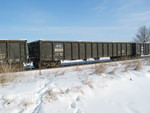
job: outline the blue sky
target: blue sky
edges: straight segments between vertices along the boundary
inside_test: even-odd
[[[76,41],[80,40],[85,41],[123,41],[127,42],[132,40],[136,33],[139,26],[146,25],[148,28],[150,25],[150,0],[0,0],[0,39],[26,39],[32,41],[41,39],[48,40],[72,40]]]

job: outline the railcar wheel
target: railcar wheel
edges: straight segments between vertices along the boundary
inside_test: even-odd
[[[33,61],[33,65],[35,68],[39,68],[39,62],[37,61]]]
[[[117,61],[118,59],[118,57],[111,57],[109,58],[113,61]]]
[[[87,61],[87,59],[83,59],[83,61]]]
[[[94,58],[94,60],[99,60],[99,58]]]

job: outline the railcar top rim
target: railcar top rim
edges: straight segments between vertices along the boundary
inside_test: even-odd
[[[0,38],[0,42],[5,41],[16,42],[16,41],[19,42],[23,42],[28,40],[1,40]]]
[[[65,41],[61,40],[63,41],[51,40],[35,40],[37,41],[28,42],[30,43],[43,42],[60,42],[60,43],[64,42],[68,43],[67,42],[80,43],[125,43],[125,44],[129,43],[132,44],[137,42],[108,42],[104,41],[106,42],[96,41]],[[143,44],[141,43],[136,43],[139,44]]]

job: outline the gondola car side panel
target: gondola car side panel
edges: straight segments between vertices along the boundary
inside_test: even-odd
[[[115,43],[113,43],[113,48],[112,46],[113,50],[113,55],[114,57],[117,56],[117,44]]]
[[[109,54],[108,48],[108,44],[107,43],[103,43],[103,57],[108,57],[108,52]]]
[[[91,47],[91,43],[86,43],[86,58],[91,58],[92,56]]]
[[[63,56],[64,52],[63,53],[64,49],[63,45],[64,47],[63,43],[59,42],[55,42],[54,44],[53,42],[53,57],[54,61],[56,61],[63,60]]]
[[[72,59],[80,59],[78,58],[79,56],[78,51],[79,53],[78,44],[78,43],[73,42],[72,45]]]
[[[64,49],[65,47],[65,52],[64,50],[65,54],[65,60],[70,60],[71,58],[71,43],[66,43],[65,41],[64,45],[65,43],[64,47],[65,45]]]
[[[98,43],[98,56],[99,58],[103,56],[103,47],[102,43]]]
[[[22,63],[27,61],[27,52],[26,48],[27,50],[27,45],[26,40],[0,40],[0,62],[8,63],[8,62],[13,64],[17,63],[19,63],[17,64]]]
[[[119,42],[117,45],[117,56],[121,56],[121,51],[122,53],[121,48],[121,44]]]
[[[108,53],[111,58],[113,56],[113,52],[112,49],[113,51],[112,43],[109,43],[108,46]]]
[[[7,58],[7,49],[6,51],[7,47],[7,43],[5,42],[0,42],[0,62],[6,62]]]
[[[132,46],[129,42],[129,44],[126,44],[127,48],[127,56],[131,56],[132,54]]]
[[[85,51],[85,43],[79,43],[79,55],[80,59],[85,59],[86,56],[84,55],[86,54]]]
[[[9,54],[8,61],[13,63],[22,62],[26,61],[27,56],[26,53],[26,40],[25,42],[21,41],[11,41],[8,43],[8,47],[9,49],[8,50]]]
[[[126,56],[127,55],[126,52],[127,52],[126,45],[127,44],[123,43],[121,45],[121,50],[122,56]]]
[[[98,57],[97,50],[98,52],[97,48],[97,44],[96,43],[92,43],[92,57],[94,58],[98,58]]]
[[[52,59],[53,57],[52,53],[53,54],[52,46],[52,42],[41,42],[40,45],[40,54],[41,60],[46,61],[50,61],[54,60]]]

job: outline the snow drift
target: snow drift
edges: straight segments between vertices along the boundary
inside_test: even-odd
[[[112,63],[95,64],[84,66],[76,66],[67,68],[47,69],[39,71],[34,71],[22,72],[14,73],[18,76],[14,81],[5,84],[1,84],[0,89],[0,113],[150,113],[150,97],[149,99],[150,91],[150,61],[148,60],[128,61]]]

